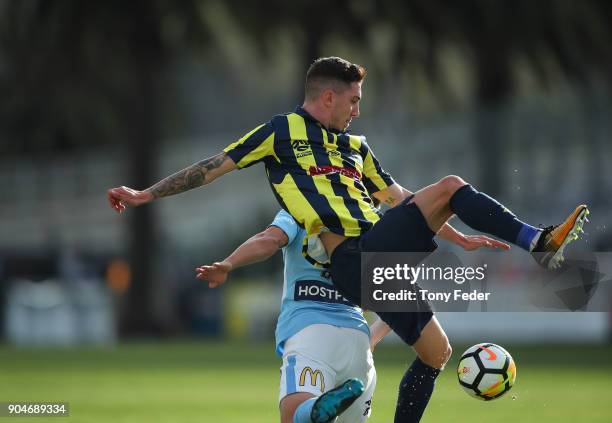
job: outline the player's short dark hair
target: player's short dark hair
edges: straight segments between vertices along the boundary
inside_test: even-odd
[[[337,57],[325,57],[316,59],[311,65],[307,72],[305,87],[305,96],[310,99],[315,98],[325,89],[332,89],[338,93],[349,87],[352,82],[360,82],[365,78],[367,71],[363,66],[352,63],[344,59]]]

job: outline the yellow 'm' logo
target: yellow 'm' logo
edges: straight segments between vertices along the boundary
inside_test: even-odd
[[[317,370],[313,371],[310,367],[305,367],[302,371],[300,376],[299,385],[304,387],[305,383],[306,375],[309,374],[310,376],[310,382],[312,386],[317,386],[317,380],[320,375],[321,385],[320,387],[322,394],[325,390],[325,386],[324,377],[321,371],[317,369]]]

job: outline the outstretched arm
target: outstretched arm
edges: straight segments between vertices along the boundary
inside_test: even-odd
[[[108,199],[111,207],[120,213],[124,211],[127,205],[134,207],[151,202],[156,199],[184,192],[210,183],[217,178],[235,169],[236,165],[232,159],[223,152],[196,163],[164,179],[152,186],[142,191],[137,190],[123,186],[115,188],[109,189],[107,193]]]
[[[195,269],[197,278],[208,282],[210,288],[214,288],[226,282],[228,275],[233,269],[266,260],[271,257],[288,242],[288,238],[284,231],[275,226],[270,226],[266,230],[255,235],[250,238],[242,244],[229,256],[221,262],[216,262],[211,265],[203,265]]]
[[[449,224],[445,223],[440,230],[437,235],[441,238],[458,245],[467,251],[473,251],[482,248],[487,248],[507,250],[511,248],[509,244],[484,235],[466,235],[458,231]]]

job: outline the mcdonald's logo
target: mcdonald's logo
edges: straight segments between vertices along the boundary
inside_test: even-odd
[[[321,371],[317,369],[317,370],[313,371],[310,367],[305,367],[302,371],[300,376],[299,383],[300,386],[305,386],[306,376],[308,373],[310,376],[310,382],[312,386],[317,386],[317,381],[320,375],[321,384],[320,388],[322,393],[325,392],[325,386],[324,377]]]

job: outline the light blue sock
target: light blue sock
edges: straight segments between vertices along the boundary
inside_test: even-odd
[[[299,405],[296,409],[294,413],[293,422],[296,423],[312,423],[310,416],[312,408],[317,398],[313,397],[305,401]]]

